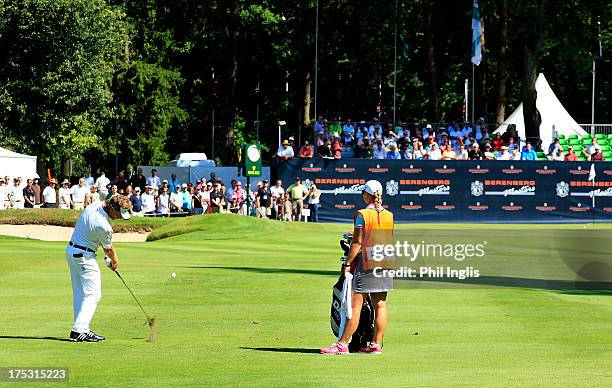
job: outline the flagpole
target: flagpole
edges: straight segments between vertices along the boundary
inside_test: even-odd
[[[465,106],[464,115],[464,121],[467,122],[468,120],[469,99],[468,92],[469,87],[468,84],[468,79],[465,79],[464,88],[464,102]]]
[[[398,25],[397,21],[398,17],[398,0],[395,0],[395,21],[394,44],[394,61],[393,94],[393,131],[395,131],[396,123],[396,95],[397,73],[397,35]]]
[[[475,104],[475,66],[472,62],[472,87],[471,116],[471,120],[473,126],[475,115]]]

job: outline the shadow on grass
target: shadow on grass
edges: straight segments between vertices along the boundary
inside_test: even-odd
[[[0,335],[0,339],[9,339],[30,340],[46,340],[51,341],[70,342],[74,342],[66,338],[56,337],[52,337],[46,336],[46,337],[24,336],[10,336]]]
[[[265,347],[240,347],[240,349],[248,350],[252,350],[268,352],[292,353],[295,353],[316,354],[320,353],[320,349],[298,348],[285,348]]]
[[[269,268],[247,267],[238,267],[216,266],[187,266],[183,268],[204,269],[212,269],[233,270],[249,272],[262,273],[281,273],[302,274],[313,275],[338,276],[340,271],[313,270],[302,269],[296,268]]]

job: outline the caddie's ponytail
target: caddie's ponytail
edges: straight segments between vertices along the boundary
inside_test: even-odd
[[[374,196],[375,202],[375,208],[377,212],[381,213],[384,209],[382,205],[382,194],[380,191],[376,191]]]

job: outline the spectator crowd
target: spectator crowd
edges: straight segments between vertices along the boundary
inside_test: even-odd
[[[297,177],[294,183],[285,188],[279,179],[272,187],[267,180],[257,182],[255,188],[244,188],[240,180],[233,180],[227,185],[212,172],[209,178],[203,177],[196,182],[180,182],[175,174],[171,174],[170,179],[161,179],[157,174],[157,169],[152,169],[150,177],[145,177],[140,167],[128,180],[124,171],[120,171],[114,179],[109,179],[103,171],[96,180],[88,174],[79,179],[77,184],[72,185],[68,179],[63,180],[59,186],[55,178],[50,179],[46,187],[42,189],[38,178],[25,180],[18,178],[0,177],[0,209],[53,208],[81,210],[92,203],[105,200],[116,194],[122,194],[129,198],[133,206],[132,212],[134,216],[180,216],[216,213],[232,213],[288,221],[301,222],[304,213],[309,214],[309,221],[318,221],[317,211],[319,204],[320,192],[314,184],[308,190]],[[11,186],[5,183],[12,182]]]
[[[524,160],[585,161],[612,160],[612,153],[607,141],[612,142],[612,136],[598,135],[592,139],[588,134],[579,139],[576,135],[567,139],[561,136],[543,150],[541,140],[520,144],[519,137],[514,125],[509,125],[503,134],[490,134],[484,118],[480,118],[474,125],[454,121],[449,125],[443,122],[434,125],[430,124],[421,125],[418,121],[411,125],[404,123],[395,126],[390,121],[383,125],[375,117],[369,125],[363,120],[355,126],[349,118],[343,125],[335,118],[331,124],[320,115],[314,125],[314,137],[317,142],[313,145],[307,140],[299,149],[292,137],[283,141],[276,154],[278,158],[286,160],[296,157],[307,159],[315,157],[339,159],[344,158],[420,160]]]

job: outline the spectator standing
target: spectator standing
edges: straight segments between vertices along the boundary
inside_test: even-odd
[[[323,116],[319,115],[316,120],[314,126],[314,132],[318,134],[321,133],[323,133],[323,127],[324,123],[323,120]]]
[[[99,177],[96,179],[95,184],[97,186],[99,195],[101,200],[106,200],[106,198],[108,194],[108,189],[107,187],[110,183],[110,181],[106,176],[104,171],[102,171]],[[60,199],[60,206],[61,204],[61,197]]]
[[[135,191],[136,186],[137,187],[141,188],[141,192],[144,191],[146,184],[147,179],[143,174],[143,169],[138,167],[137,172],[137,173],[132,176],[129,180],[129,183]]]
[[[202,215],[203,213],[203,208],[199,190],[193,189],[191,192],[192,200],[191,207],[194,215]]]
[[[294,156],[294,151],[292,146],[291,148],[288,140],[283,140],[283,141],[280,147],[278,148],[276,156],[281,159],[284,160],[292,159]]]
[[[145,215],[151,215],[155,214],[156,208],[156,204],[155,191],[151,185],[145,185],[145,191],[142,195],[142,210]]]
[[[159,194],[157,200],[157,207],[156,212],[164,216],[169,216],[170,211],[169,196],[169,188],[167,187],[162,187],[159,192]]]
[[[71,205],[71,194],[70,183],[67,178],[62,182],[62,186],[59,190],[59,208],[62,209],[70,209]]]
[[[282,220],[284,221],[293,222],[292,203],[290,197],[290,196],[289,192],[285,193],[284,198],[282,204]]]
[[[257,218],[268,218],[271,214],[271,208],[270,210],[272,200],[272,196],[271,191],[268,185],[268,181],[264,180],[261,187],[257,190],[256,199]]]
[[[313,151],[311,146],[310,146],[308,141],[305,141],[303,146],[300,149],[299,153],[299,157],[302,159],[311,159],[313,156]]]
[[[174,193],[175,191],[175,187],[179,186],[180,188],[180,183],[178,179],[176,178],[176,174],[174,173],[171,174],[171,179],[168,181],[169,185],[169,191],[170,193]]]
[[[244,190],[240,181],[237,181],[235,189],[232,193],[231,197],[232,205],[237,213],[241,215],[246,215],[247,213],[246,205],[245,200],[248,193]]]
[[[310,212],[310,222],[318,222],[318,210],[320,202],[320,197],[321,193],[314,182],[311,186],[307,196],[308,197],[308,201]]]
[[[224,200],[224,196],[222,192],[221,191],[221,184],[219,183],[215,183],[213,190],[210,194],[211,204],[211,212],[214,213],[221,213],[225,203]]]
[[[101,202],[99,194],[97,190],[97,186],[93,185],[89,187],[89,191],[85,199],[85,206],[87,206],[93,203]],[[130,198],[131,200],[131,195]]]
[[[123,194],[125,194],[127,187],[129,184],[125,176],[125,173],[122,169],[118,174],[115,180],[114,184],[117,185],[118,189],[118,193]]]
[[[85,184],[88,188],[94,185],[95,184],[95,180],[94,179],[91,175],[89,171],[86,171],[83,177]]]
[[[41,187],[39,183],[40,182],[39,178],[34,178],[33,181],[32,189],[34,190],[35,204],[36,205],[40,205],[42,204],[41,197]]]
[[[191,212],[191,208],[192,196],[191,192],[188,190],[188,186],[186,183],[182,183],[181,188],[182,189],[181,193],[183,197],[182,208],[183,211],[187,212]]]
[[[24,199],[23,190],[20,186],[20,178],[13,178],[13,186],[11,186],[10,190],[8,195],[10,204],[10,208],[15,209],[24,209]]]
[[[301,220],[301,216],[304,205],[304,200],[308,194],[308,190],[303,186],[299,177],[296,177],[294,183],[288,187],[286,191],[290,194],[290,197],[292,205],[292,211],[298,222],[302,221]]]
[[[179,212],[182,210],[183,198],[180,185],[178,185],[178,184],[174,186],[174,190],[170,195],[170,211],[173,212]]]
[[[210,213],[210,194],[212,190],[212,184],[211,182],[207,182],[206,186],[202,188],[201,192],[200,193],[200,198],[202,203],[203,213],[206,214]]]
[[[574,151],[572,146],[569,146],[568,149],[568,155],[565,156],[565,161],[577,161],[578,159],[578,158]]]
[[[147,177],[146,185],[147,185],[150,186],[153,191],[153,193],[157,193],[158,188],[162,186],[162,183],[160,178],[157,174],[157,170],[156,169],[152,169],[151,171],[151,175],[148,179]]]
[[[8,199],[7,195],[7,191],[6,188],[7,188],[5,180],[3,177],[0,177],[0,210],[4,210],[7,206]]]
[[[134,193],[130,199],[131,202],[133,207],[132,206],[132,211],[135,216],[143,216],[143,210],[142,201],[141,190],[138,186],[134,189]]]
[[[71,189],[72,203],[73,209],[78,210],[83,210],[85,206],[85,196],[89,193],[89,189],[85,186],[85,182],[84,178],[80,178],[78,184],[79,185],[74,185]]]
[[[35,197],[33,187],[33,180],[31,179],[27,179],[27,183],[25,187],[24,187],[22,191],[24,200],[24,207],[27,208],[33,208],[35,205]]]
[[[277,179],[275,186],[270,188],[272,202],[271,207],[272,219],[279,219],[280,210],[278,206],[279,200],[283,198],[285,191],[282,186],[282,181]]]
[[[43,200],[42,208],[57,208],[57,194],[56,190],[57,180],[53,178],[49,180],[47,187],[43,190],[42,195],[42,202]]]

